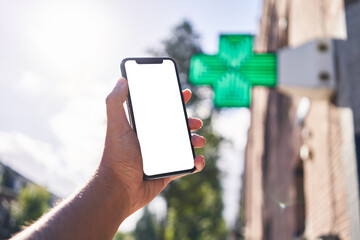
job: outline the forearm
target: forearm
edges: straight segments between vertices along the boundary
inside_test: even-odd
[[[24,231],[13,238],[13,240],[32,239],[111,239],[122,221],[133,212],[146,205],[160,193],[174,177],[145,181],[143,179],[142,157],[138,140],[127,119],[123,105],[128,94],[128,87],[126,79],[120,78],[114,89],[108,96],[106,100],[108,122],[104,153],[98,172],[80,192],[66,200]],[[205,162],[203,156],[196,156],[195,163],[197,171],[201,171],[204,167]],[[192,139],[194,147],[202,147],[205,143],[205,139],[195,135]],[[200,120],[193,120],[189,122],[191,130],[199,129],[203,124]],[[191,98],[191,91],[184,91],[185,103]],[[164,141],[171,141],[171,137],[164,136]],[[161,122],[167,119],[160,118]]]
[[[14,240],[27,239],[111,239],[121,223],[129,214],[129,206],[128,199],[125,193],[112,177],[111,174],[98,171],[96,175],[91,180],[79,193],[65,200],[35,223],[20,234],[14,237]]]

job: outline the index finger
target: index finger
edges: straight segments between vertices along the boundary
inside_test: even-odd
[[[192,95],[191,91],[188,89],[186,89],[182,91],[184,101],[185,105],[190,99]]]

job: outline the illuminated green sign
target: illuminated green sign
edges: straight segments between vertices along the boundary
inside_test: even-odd
[[[249,107],[251,100],[251,87],[261,85],[261,86],[274,87],[277,81],[276,68],[277,66],[276,55],[271,53],[257,54],[253,52],[253,35],[220,35],[219,52],[217,55],[196,54],[191,59],[189,79],[190,83],[197,86],[203,85],[212,86],[214,90],[214,103],[216,107]]]

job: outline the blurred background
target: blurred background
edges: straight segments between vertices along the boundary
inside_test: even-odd
[[[171,2],[163,0],[145,1],[47,1],[0,1],[0,238],[7,238],[33,222],[55,204],[84,185],[94,172],[101,158],[106,130],[105,99],[120,76],[119,64],[124,57],[171,56],[177,63],[182,87],[192,89],[193,97],[187,107],[188,115],[203,119],[204,127],[197,132],[207,138],[207,145],[196,153],[205,155],[206,167],[202,172],[173,182],[153,202],[127,219],[113,239],[360,239],[359,196],[360,112],[360,0],[302,0],[261,0],[185,1]],[[252,104],[220,106],[213,101],[225,77],[211,83],[201,84],[191,79],[191,72],[210,73],[218,66],[203,62],[200,69],[194,62],[196,56],[220,57],[219,64],[230,71],[243,71],[246,60],[270,52],[276,58],[270,70],[276,73],[274,84],[253,83],[240,72],[241,80],[247,83],[236,96],[247,91]],[[242,42],[232,41],[229,48],[231,57],[242,60],[233,65],[224,66],[220,36],[254,36],[245,58]],[[251,70],[262,76],[271,71],[260,63]]]

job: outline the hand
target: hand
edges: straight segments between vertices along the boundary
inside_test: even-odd
[[[176,176],[147,181],[143,179],[143,169],[139,143],[136,135],[132,129],[126,117],[123,105],[126,99],[128,92],[128,87],[126,79],[120,77],[114,89],[109,95],[106,100],[107,106],[107,131],[103,156],[102,160],[99,167],[99,175],[110,177],[113,184],[123,191],[124,196],[128,201],[128,205],[129,209],[128,216],[140,208],[146,205],[154,198],[174,179],[181,176]],[[205,143],[204,137],[193,134],[191,139],[192,143],[195,148],[203,147]],[[201,119],[189,118],[189,124],[191,131],[196,130],[202,127]],[[204,157],[200,155],[195,158],[196,173],[200,171],[205,167]],[[186,104],[192,96],[190,90],[184,90],[183,95]],[[164,121],[167,119],[159,119],[159,121]]]
[[[143,181],[142,159],[138,139],[128,123],[124,110],[123,105],[127,95],[127,81],[121,77],[114,89],[107,98],[107,131],[103,156],[96,173],[84,187],[76,194],[66,199],[25,230],[14,237],[16,239],[112,239],[121,222],[135,211],[147,204],[165,188],[169,182],[178,177],[171,177],[147,181]],[[194,147],[203,147],[206,139],[197,135],[192,135],[192,143]],[[204,156],[196,156],[195,161],[196,171],[201,171],[204,167]],[[190,129],[195,130],[201,128],[202,122],[198,119],[189,119]],[[186,89],[183,93],[185,103],[191,98],[191,92]],[[167,119],[158,119],[162,122]]]

